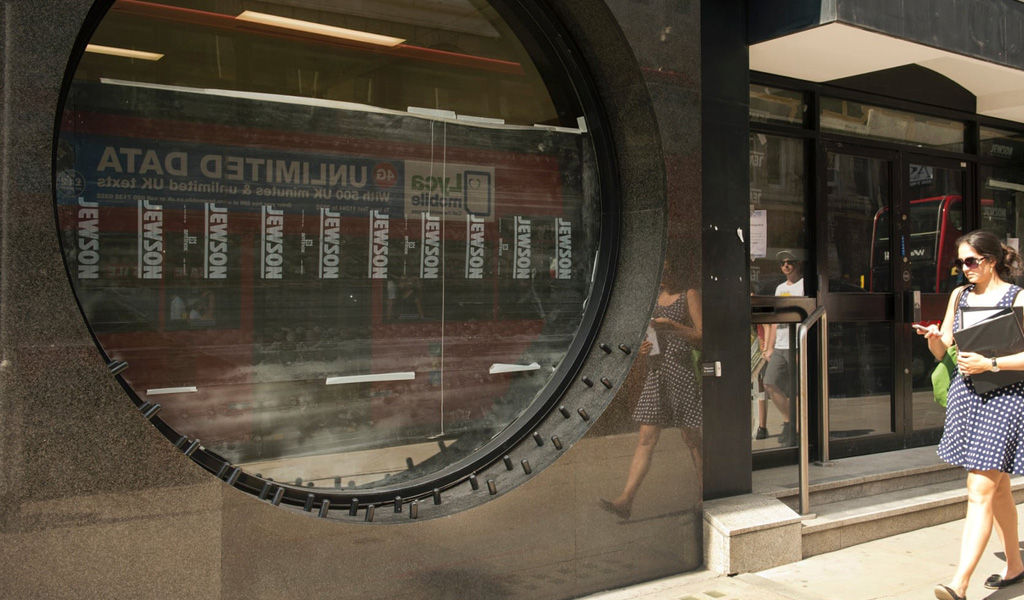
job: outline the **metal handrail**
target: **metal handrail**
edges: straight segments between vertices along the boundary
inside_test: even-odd
[[[801,515],[809,515],[809,461],[808,411],[807,356],[805,350],[808,331],[820,321],[819,331],[820,385],[821,396],[820,411],[822,423],[820,441],[822,463],[826,465],[829,461],[828,442],[829,438],[828,383],[827,318],[825,306],[818,306],[797,328],[797,349],[799,364],[798,376],[800,384],[799,413],[799,484],[800,491],[799,506]]]

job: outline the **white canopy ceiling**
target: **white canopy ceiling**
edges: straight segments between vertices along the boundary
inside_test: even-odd
[[[978,114],[1024,123],[1024,72],[1007,67],[839,23],[833,23],[753,45],[749,49],[751,70],[817,82],[823,82],[911,64],[916,64],[939,73],[956,82],[976,96]]]

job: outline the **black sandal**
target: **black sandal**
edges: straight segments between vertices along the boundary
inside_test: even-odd
[[[1024,579],[1024,571],[1012,578],[1004,579],[1000,574],[992,574],[984,583],[984,587],[991,589],[999,589],[1022,582]]]
[[[600,499],[600,505],[604,510],[613,514],[624,520],[629,520],[632,512],[628,509],[623,509],[618,507],[612,502],[602,498]]]
[[[938,600],[966,600],[966,596],[960,596],[952,589],[944,585],[940,584],[934,588],[934,594]]]

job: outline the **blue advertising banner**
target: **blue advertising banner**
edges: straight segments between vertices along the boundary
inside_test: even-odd
[[[306,207],[328,208],[348,214],[366,214],[372,210],[400,213],[405,210],[403,161],[251,147],[226,146],[151,139],[80,134],[64,136],[61,142],[63,160],[59,160],[57,180],[58,201],[70,201],[80,197],[105,204],[137,202],[139,194],[171,200],[212,200],[232,208],[272,204],[279,209]]]

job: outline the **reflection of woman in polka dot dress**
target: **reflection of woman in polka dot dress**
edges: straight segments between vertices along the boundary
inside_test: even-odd
[[[634,498],[649,469],[654,450],[663,427],[680,427],[700,479],[700,432],[702,413],[700,383],[694,371],[694,348],[699,347],[701,340],[702,316],[699,291],[681,286],[666,263],[657,304],[654,310],[652,325],[656,333],[659,353],[651,357],[647,378],[633,413],[633,419],[640,424],[639,439],[630,468],[625,488],[615,501],[601,500],[602,508],[623,518],[629,518]],[[652,341],[644,341],[641,347],[641,354],[646,356],[652,352]]]
[[[1001,356],[983,356],[977,353],[959,352],[958,371],[950,385],[944,432],[937,451],[941,460],[967,468],[968,506],[961,546],[959,565],[949,585],[937,585],[934,595],[941,600],[963,600],[968,584],[987,544],[994,524],[1007,556],[1005,571],[989,576],[984,587],[997,589],[1024,581],[1024,570],[1018,540],[1016,507],[1010,488],[1009,473],[1024,474],[1024,381],[982,394],[976,393],[970,375],[995,370],[1024,371],[1024,353]],[[962,307],[1023,306],[1024,294],[1017,295],[1021,288],[1008,283],[1021,269],[1021,258],[1016,251],[1002,244],[994,234],[979,229],[957,240],[959,258],[957,262],[969,283],[951,294],[941,329],[933,325],[918,330],[928,341],[929,349],[940,360],[953,342],[953,332],[962,328]]]

